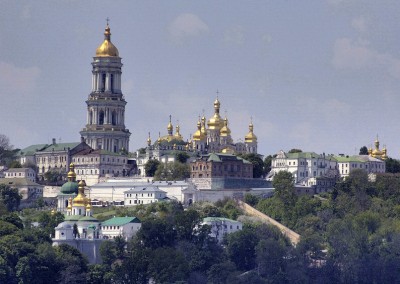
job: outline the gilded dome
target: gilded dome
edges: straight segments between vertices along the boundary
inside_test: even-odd
[[[217,98],[214,103],[214,116],[209,119],[207,124],[209,129],[213,129],[220,130],[223,126],[224,123],[222,118],[221,118],[219,113],[220,109],[220,103],[218,99],[219,98]]]
[[[229,136],[231,133],[231,131],[228,126],[228,121],[226,117],[224,120],[224,126],[221,128],[220,133],[221,136]]]
[[[105,37],[103,42],[96,50],[96,57],[119,57],[119,53],[117,48],[115,47],[111,41],[111,35],[109,25],[107,24],[104,35]]]
[[[174,135],[174,138],[178,140],[183,140],[183,138],[181,134],[180,133],[180,127],[178,124],[176,127],[176,131]]]
[[[86,206],[89,201],[89,199],[85,196],[84,192],[84,188],[86,185],[86,183],[82,180],[81,180],[78,185],[79,187],[78,191],[78,195],[72,200],[72,205],[75,206]]]
[[[246,143],[250,143],[257,142],[257,136],[254,134],[253,129],[254,128],[252,122],[249,125],[249,132],[245,137],[245,141]]]
[[[205,135],[201,130],[201,124],[200,119],[197,124],[197,130],[193,135],[193,140],[198,141],[203,140],[205,139]]]

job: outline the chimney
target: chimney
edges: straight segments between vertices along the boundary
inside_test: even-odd
[[[55,145],[56,143],[56,138],[52,138],[52,144]]]

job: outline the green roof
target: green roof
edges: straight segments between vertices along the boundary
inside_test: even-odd
[[[80,217],[79,221],[90,222],[99,222],[99,220],[91,216],[85,216],[81,218]]]
[[[82,216],[78,215],[65,215],[64,221],[79,221]]]
[[[116,217],[112,218],[103,222],[102,221],[102,226],[122,226],[129,223],[141,223],[141,221],[136,217]]]
[[[322,156],[314,152],[297,152],[295,153],[286,153],[287,158],[290,159],[294,159],[303,158],[308,159],[315,158],[319,158]]]
[[[230,161],[234,160],[239,161],[243,161],[243,163],[251,164],[252,163],[242,158],[232,154],[218,153],[211,153],[203,156],[203,157],[207,158],[207,161],[217,162],[221,162],[230,160]]]
[[[34,144],[36,145],[32,145],[20,150],[17,154],[19,156],[26,156],[33,155],[38,151],[42,150],[48,146],[48,144]]]
[[[39,152],[56,151],[63,151],[69,149],[67,148],[72,149],[79,145],[82,142],[72,142],[68,143],[62,143],[50,144],[46,147],[40,150]]]
[[[335,158],[337,161],[338,162],[344,163],[349,162],[354,162],[363,163],[367,162],[371,160],[376,161],[376,159],[371,157],[367,155],[354,155],[352,156],[335,156]]]
[[[78,193],[78,182],[73,182],[69,181],[65,183],[64,183],[61,188],[60,193],[63,194],[69,194]]]

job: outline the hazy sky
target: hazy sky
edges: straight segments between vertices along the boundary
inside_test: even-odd
[[[86,100],[91,90],[91,64],[96,48],[102,43],[106,17],[109,17],[113,43],[118,47],[123,64],[123,92],[128,103],[126,109],[126,126],[131,130],[130,151],[145,146],[148,131],[155,142],[159,131],[165,136],[170,113],[174,127],[178,120],[185,139],[195,132],[198,118],[204,111],[207,119],[213,115],[213,103],[218,89],[222,116],[226,112],[234,140],[245,139],[251,116],[259,143],[259,153],[266,155],[294,148],[318,152],[355,154],[362,145],[371,146],[378,133],[381,145],[387,145],[389,157],[400,158],[399,122],[400,114],[400,1],[372,0],[266,1],[173,1],[0,1],[0,97],[1,101],[0,132],[10,137],[13,146],[20,148],[39,143],[49,143],[53,137],[64,142],[80,141],[79,132],[86,124]]]

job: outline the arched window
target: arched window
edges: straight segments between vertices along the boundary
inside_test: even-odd
[[[89,113],[89,124],[93,124],[93,112],[92,109]]]
[[[104,112],[102,109],[99,114],[99,125],[103,125],[104,123]]]

